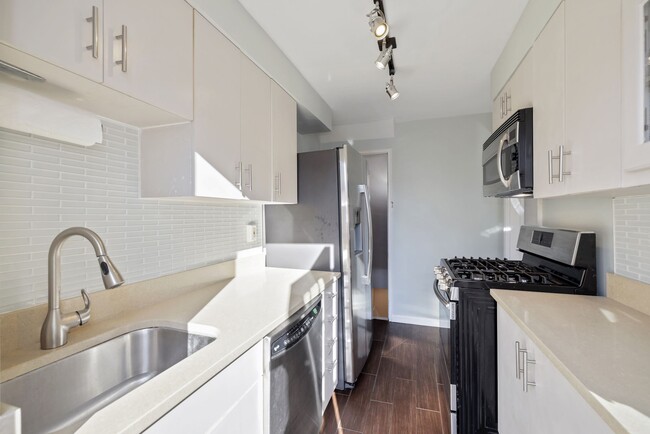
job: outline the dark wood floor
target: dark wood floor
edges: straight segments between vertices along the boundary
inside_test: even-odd
[[[440,345],[440,329],[374,320],[374,338],[371,353],[354,389],[350,391],[336,391],[323,417],[322,434],[358,434],[447,434],[449,430],[449,413],[442,395],[448,382]]]

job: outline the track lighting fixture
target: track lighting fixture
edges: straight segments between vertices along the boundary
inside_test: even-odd
[[[381,51],[379,56],[376,61],[376,67],[381,70],[385,69],[388,65],[388,64],[392,57],[392,52],[393,48],[392,45],[387,47],[384,39],[382,51]]]
[[[393,52],[397,47],[396,38],[388,36],[389,30],[389,26],[386,21],[383,4],[383,0],[373,0],[373,8],[367,16],[369,19],[369,23],[371,31],[377,40],[380,53],[375,62],[375,66],[380,70],[384,70],[388,69],[390,80],[386,83],[385,90],[391,100],[395,100],[401,95],[394,84],[395,66],[393,56]]]
[[[370,29],[374,36],[378,40],[383,40],[388,34],[389,30],[389,26],[385,19],[385,17],[379,2],[376,2],[374,7],[367,16],[369,19],[369,23]]]
[[[386,85],[385,89],[387,94],[390,98],[392,100],[396,100],[400,95],[399,91],[397,89],[394,84],[393,79],[393,75],[390,76],[390,81],[386,83]]]

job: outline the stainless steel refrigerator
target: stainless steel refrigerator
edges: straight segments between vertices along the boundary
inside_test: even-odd
[[[372,224],[368,191],[367,165],[365,159],[354,149],[347,145],[335,149],[298,154],[298,205],[269,205],[265,207],[267,265],[272,267],[309,269],[340,272],[339,287],[339,325],[338,389],[353,387],[367,359],[372,341],[372,290],[371,286],[372,254]]]

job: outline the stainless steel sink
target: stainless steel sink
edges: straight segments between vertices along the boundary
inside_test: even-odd
[[[22,433],[72,433],[94,413],[215,340],[215,338],[191,334],[184,331],[168,328],[146,328],[122,335],[83,351],[25,374],[0,385],[0,401],[22,408]]]

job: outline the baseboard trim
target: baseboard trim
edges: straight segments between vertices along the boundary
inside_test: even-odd
[[[374,316],[373,315],[373,319],[382,320],[388,321],[389,319],[388,317]]]
[[[450,328],[450,322],[449,320],[429,318],[411,316],[399,315],[393,315],[389,317],[389,321],[393,322],[432,327],[446,328]]]

